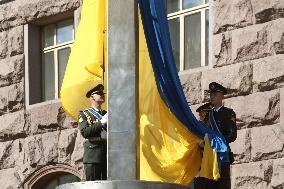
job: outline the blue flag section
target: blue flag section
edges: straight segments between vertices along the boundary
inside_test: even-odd
[[[192,133],[202,139],[203,139],[207,133],[211,146],[218,155],[218,162],[219,166],[228,163],[228,149],[224,137],[214,130],[212,130],[196,119],[187,102],[180,82],[172,50],[165,5],[165,0],[139,0],[139,4],[143,27],[148,49],[159,93],[164,102],[170,110],[183,125]]]

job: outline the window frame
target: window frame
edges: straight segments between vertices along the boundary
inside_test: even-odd
[[[63,173],[70,174],[75,176],[80,180],[82,180],[83,176],[82,173],[73,167],[69,165],[61,164],[54,164],[52,165],[45,165],[44,167],[40,168],[33,173],[28,177],[27,177],[23,183],[23,188],[26,189],[32,189],[32,187],[40,181],[46,176],[56,173]]]
[[[59,62],[58,51],[62,49],[69,48],[71,49],[74,42],[75,34],[75,27],[74,18],[69,18],[71,19],[67,19],[51,24],[45,25],[41,27],[41,41],[43,38],[43,29],[51,25],[55,25],[53,32],[53,39],[54,45],[46,47],[43,47],[41,42],[41,56],[42,58],[45,53],[53,52],[54,74],[55,78],[54,79],[54,99],[48,100],[44,100],[43,97],[43,93],[42,96],[42,102],[44,102],[58,100],[60,99],[59,78]],[[56,31],[58,27],[58,25],[64,22],[66,22],[70,21],[72,20],[73,27],[72,34],[72,40],[70,41],[57,44],[56,45],[57,39],[57,35]],[[42,94],[44,90],[43,85],[43,83],[44,81],[42,81]],[[43,64],[43,60],[41,60],[41,64]],[[44,71],[44,69],[42,66],[42,71]],[[40,75],[43,76],[44,72]]]
[[[61,13],[37,19],[28,23],[24,24],[24,60],[25,68],[24,66],[25,74],[24,80],[25,86],[25,109],[28,110],[35,108],[41,107],[47,105],[60,103],[60,99],[45,101],[40,100],[41,96],[41,88],[42,84],[41,77],[42,74],[36,72],[41,72],[41,58],[42,54],[41,49],[42,49],[41,42],[41,27],[45,25],[49,25],[50,24],[59,22],[64,20],[73,19],[74,25],[74,33],[76,34],[79,25],[81,13],[81,6],[74,10],[71,10]]]
[[[180,66],[178,71],[180,75],[181,74],[190,72],[194,72],[199,70],[208,69],[211,65],[211,57],[210,53],[211,53],[210,49],[211,43],[211,23],[209,20],[209,24],[208,31],[209,29],[208,42],[208,65],[206,65],[206,14],[206,10],[208,10],[208,16],[210,20],[211,9],[210,2],[210,0],[206,3],[206,0],[203,0],[203,3],[204,4],[189,8],[183,10],[183,0],[180,0],[179,7],[179,11],[167,14],[167,19],[170,20],[174,19],[179,18],[180,26],[180,57],[179,56],[180,61],[179,64]],[[185,70],[184,68],[185,66],[185,17],[189,15],[195,14],[200,12],[201,20],[201,29],[200,27],[201,32],[200,36],[201,40],[200,58],[201,62],[199,67]]]

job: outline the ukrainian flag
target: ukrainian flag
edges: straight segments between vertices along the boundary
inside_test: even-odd
[[[84,110],[90,106],[90,100],[84,96],[86,93],[95,86],[100,83],[104,83],[106,88],[106,80],[104,80],[106,73],[106,42],[106,0],[83,0],[80,23],[77,30],[74,43],[72,47],[65,73],[63,82],[60,93],[62,106],[66,112],[76,120],[77,120],[77,116],[80,110]]]
[[[164,0],[139,0],[139,4],[142,21],[139,25],[139,89],[140,147],[139,151],[140,175],[140,179],[145,180],[173,182],[183,184],[189,183],[200,170],[200,176],[216,180],[220,177],[219,168],[222,163],[227,163],[226,155],[227,148],[224,138],[217,133],[206,127],[196,119],[187,104],[179,79],[173,56],[166,14]],[[202,159],[200,148],[197,146],[201,139],[205,139],[205,147]]]
[[[139,179],[144,180],[172,182],[183,184],[190,182],[201,168],[200,173],[205,177],[212,179],[217,179],[220,177],[219,170],[220,163],[222,159],[220,155],[227,150],[223,144],[223,139],[212,131],[207,129],[200,123],[196,119],[189,108],[185,99],[177,73],[172,53],[169,37],[168,28],[165,10],[164,0],[140,0],[139,3],[143,25],[140,18],[139,22],[139,121],[137,128],[140,132],[138,141],[139,145],[138,159],[139,165]],[[99,83],[106,83],[105,75],[106,59],[106,14],[107,0],[84,0],[82,8],[81,19],[69,59],[64,78],[61,90],[61,99],[64,110],[76,120],[79,111],[89,107],[89,101],[85,96],[87,91]],[[202,159],[200,150],[198,144],[201,139],[206,139],[205,148]]]

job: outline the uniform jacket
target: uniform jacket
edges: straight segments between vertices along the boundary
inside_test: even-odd
[[[234,111],[231,109],[223,106],[218,110],[220,111],[216,111],[212,110],[213,112],[214,117],[219,130],[224,137],[228,145],[229,150],[228,148],[230,159],[230,163],[233,163],[234,159],[233,154],[231,151],[229,144],[230,143],[235,141],[237,137],[236,117],[236,115]]]
[[[104,127],[100,121],[88,111],[84,110],[79,112],[78,120],[78,124],[80,132],[83,137],[87,139],[84,144],[84,150],[83,163],[101,163],[106,160],[106,140],[101,139],[101,132],[104,128],[106,131],[106,127]],[[106,111],[102,110],[100,113],[101,115],[105,115]]]
[[[221,133],[225,138],[227,143],[230,143],[236,140],[237,136],[236,117],[236,116],[235,112],[231,109],[223,106],[217,111],[212,110],[213,112],[214,117],[217,124],[218,128]]]

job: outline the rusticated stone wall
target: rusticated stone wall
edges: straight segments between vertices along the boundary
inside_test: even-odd
[[[212,53],[212,68],[204,69],[202,71],[186,74],[180,74],[181,81],[187,98],[188,103],[192,105],[193,112],[201,104],[208,100],[208,84],[213,81],[221,83],[229,89],[229,93],[226,97],[225,102],[225,106],[233,108],[237,115],[238,137],[231,147],[235,155],[235,161],[231,168],[232,189],[284,189],[284,0],[212,0],[212,48],[210,49]]]
[[[188,102],[194,110],[201,104],[208,100],[208,84],[212,81],[217,81],[229,88],[229,93],[226,98],[225,105],[234,109],[237,114],[238,134],[238,140],[231,145],[234,152],[236,161],[232,167],[232,185],[234,189],[279,189],[284,188],[284,49],[284,0],[211,0],[212,46],[210,50],[212,54],[212,67],[180,75],[182,83]],[[25,103],[24,68],[24,24],[64,12],[77,9],[80,5],[80,0],[0,0],[0,182],[1,188],[6,189],[22,188],[22,184],[37,170],[46,165],[59,164],[66,164],[82,172],[83,140],[77,129],[72,128],[75,123],[65,114],[60,106],[59,102],[27,108]]]
[[[24,57],[24,24],[30,23],[46,17],[69,11],[75,11],[80,5],[80,0],[62,0],[58,1],[50,0],[0,0],[0,189],[14,189],[23,188],[23,183],[37,170],[47,165],[58,164],[64,164],[77,170],[82,172],[82,157],[83,151],[82,146],[83,140],[77,129],[73,127],[75,123],[66,115],[60,106],[59,102],[27,108],[25,101],[24,70],[25,66]]]

